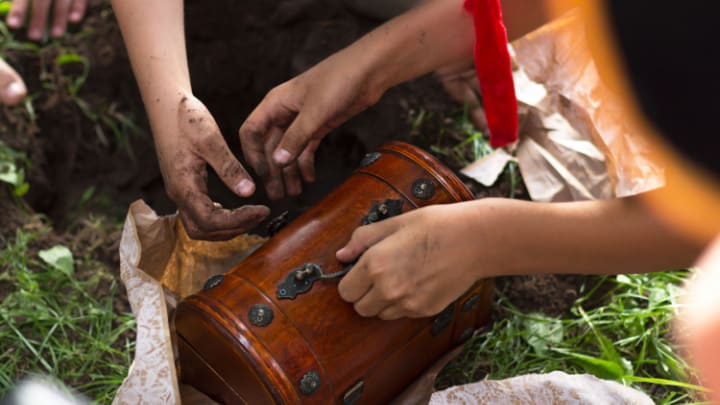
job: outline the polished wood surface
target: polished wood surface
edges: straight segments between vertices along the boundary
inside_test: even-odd
[[[317,280],[309,291],[292,299],[278,299],[277,288],[291,271],[309,262],[321,265],[325,273],[339,271],[345,266],[336,260],[335,252],[347,242],[373,204],[390,199],[402,199],[404,211],[428,205],[457,202],[472,199],[472,195],[452,172],[424,151],[405,143],[391,143],[379,149],[380,156],[376,161],[355,171],[353,175],[324,199],[288,225],[253,254],[227,273],[219,285],[188,298],[179,305],[175,320],[180,346],[180,366],[182,379],[218,401],[225,403],[342,404],[347,391],[362,381],[363,389],[356,404],[381,404],[391,400],[436,360],[487,320],[492,287],[489,282],[480,282],[454,303],[451,320],[446,328],[434,335],[433,326],[437,327],[437,318],[388,321],[361,317],[337,293],[338,280]],[[274,318],[268,326],[254,326],[248,319],[249,309],[256,304],[264,304],[273,310]],[[431,181],[436,191],[430,198],[422,199],[413,194],[413,184],[418,178]],[[318,389],[309,395],[300,391],[300,382],[308,372],[316,372],[320,379]]]

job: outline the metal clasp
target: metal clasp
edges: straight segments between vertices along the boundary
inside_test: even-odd
[[[293,270],[287,275],[285,280],[278,285],[277,295],[278,299],[293,299],[298,295],[306,292],[310,290],[314,282],[320,279],[331,279],[340,278],[347,274],[352,268],[355,263],[348,264],[340,270],[333,273],[325,274],[322,267],[318,264],[312,263],[307,263],[299,268]]]

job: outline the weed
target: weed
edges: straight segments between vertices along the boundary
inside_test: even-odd
[[[645,391],[659,404],[674,404],[692,402],[702,388],[689,383],[691,371],[679,355],[668,337],[671,320],[675,313],[680,284],[686,275],[685,271],[588,278],[582,289],[583,295],[576,301],[567,316],[549,317],[539,313],[523,313],[515,307],[499,292],[496,304],[504,315],[485,332],[477,336],[466,345],[462,353],[447,366],[436,383],[438,387],[472,382],[484,377],[495,379],[506,378],[531,373],[545,373],[557,370],[573,373],[589,373],[601,378],[613,380]]]
[[[31,233],[21,231],[0,250],[0,320],[0,397],[25,375],[46,375],[55,378],[102,403],[108,403],[125,376],[132,357],[134,342],[132,335],[135,325],[131,314],[115,312],[114,303],[119,290],[115,279],[105,271],[99,271],[93,263],[74,260],[69,249],[61,245],[33,254],[33,241],[48,230]]]
[[[25,172],[23,167],[27,165],[27,159],[24,154],[16,151],[0,141],[0,181],[9,184],[13,189],[13,195],[16,197],[22,197],[29,189],[29,185],[25,179]]]

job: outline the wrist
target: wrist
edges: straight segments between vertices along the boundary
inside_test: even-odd
[[[179,129],[178,120],[179,109],[183,99],[194,97],[189,86],[179,85],[165,85],[146,89],[142,92],[143,100],[146,110],[154,138],[157,142],[169,137],[173,137],[177,134]]]
[[[467,228],[462,240],[469,242],[467,248],[477,256],[473,268],[477,279],[524,274],[527,270],[523,261],[525,257],[519,253],[518,241],[525,237],[522,227],[522,215],[518,215],[515,205],[516,201],[500,198],[487,198],[464,203],[462,209],[468,212],[461,220],[463,224],[458,226]]]

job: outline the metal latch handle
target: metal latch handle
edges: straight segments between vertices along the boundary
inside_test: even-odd
[[[325,274],[321,265],[314,263],[305,263],[299,268],[291,270],[283,281],[278,285],[277,294],[278,299],[293,299],[299,294],[305,293],[311,289],[314,282],[321,279],[339,279],[346,275],[353,267],[356,262],[353,262],[344,266],[341,270],[331,273]],[[373,203],[367,215],[363,216],[361,224],[366,225],[383,220],[402,213],[403,200],[394,199],[388,199],[381,203],[379,202]]]

